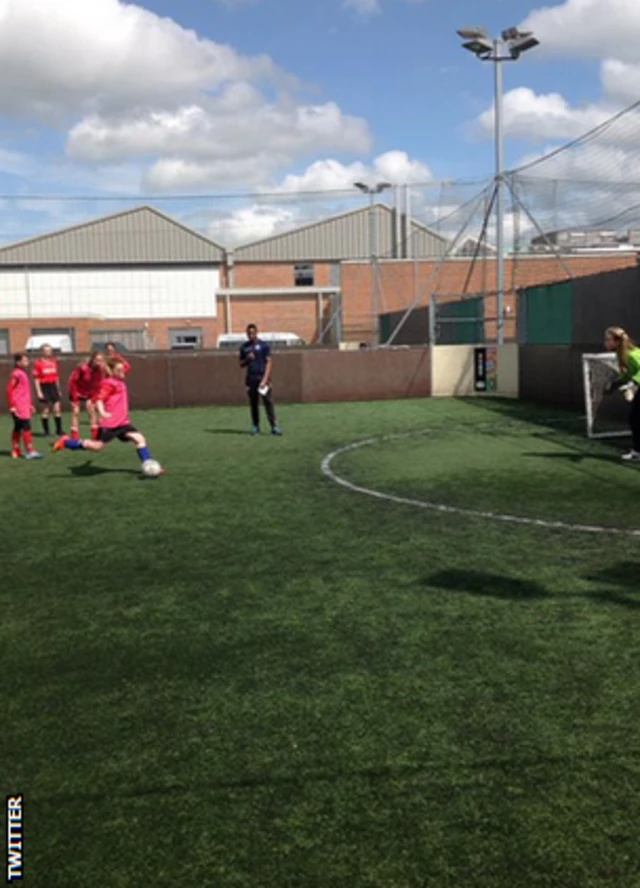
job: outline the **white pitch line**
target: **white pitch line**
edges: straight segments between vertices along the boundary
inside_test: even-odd
[[[336,459],[345,454],[362,448],[389,441],[429,435],[428,431],[398,434],[379,437],[352,443],[337,449],[328,454],[321,463],[321,469],[325,477],[349,491],[380,500],[423,509],[443,514],[457,515],[525,526],[587,534],[604,534],[624,536],[640,537],[640,529],[626,529],[613,527],[585,525],[539,519],[452,506],[426,501],[397,496],[357,485],[342,477],[333,470],[333,464]]]

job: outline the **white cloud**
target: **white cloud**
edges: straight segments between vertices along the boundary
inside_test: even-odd
[[[48,0],[0,0],[0,56],[4,68],[0,83],[0,108],[6,112],[36,116],[49,121],[71,114],[130,108],[139,105],[173,106],[197,95],[200,91],[216,89],[229,80],[256,80],[284,76],[268,56],[245,57],[228,46],[202,38],[167,18],[163,18],[139,6],[112,0],[67,0],[53,4]]]
[[[392,184],[409,184],[413,183],[426,184],[433,179],[430,169],[420,161],[412,160],[404,151],[390,151],[375,158],[370,166],[359,161],[349,164],[344,164],[334,159],[328,159],[317,161],[309,166],[302,174],[288,174],[276,189],[284,192],[325,191],[351,190],[355,181],[361,180],[372,184],[381,180],[388,181]]]
[[[640,99],[640,64],[633,64],[615,59],[605,59],[601,67],[601,79],[603,88],[606,94],[615,100],[621,101],[626,105],[631,105]]]
[[[335,103],[329,102],[322,105],[297,105],[287,101],[276,104],[267,103],[258,90],[248,84],[233,84],[218,97],[205,104],[193,104],[173,110],[146,111],[109,118],[95,115],[86,118],[74,127],[69,134],[67,153],[71,158],[93,161],[117,160],[133,156],[183,157],[208,161],[228,158],[239,159],[263,153],[272,155],[276,164],[298,156],[330,149],[348,153],[364,153],[369,149],[370,137],[367,123],[362,119],[343,114]]]
[[[386,179],[394,184],[426,184],[432,180],[433,176],[429,167],[421,161],[413,160],[403,151],[393,150],[378,156],[374,162],[374,173]]]
[[[610,117],[614,111],[600,106],[590,105],[583,108],[572,108],[564,97],[557,93],[537,94],[531,89],[522,87],[508,92],[504,97],[504,129],[506,135],[544,142],[554,139],[563,140],[571,140],[598,126]],[[480,114],[479,122],[484,132],[488,134],[493,132],[495,112],[494,107]]]
[[[363,206],[363,196],[354,188],[354,181],[362,180],[374,182],[386,179],[394,184],[427,183],[431,180],[431,173],[425,165],[400,151],[392,151],[378,156],[369,164],[358,162],[344,164],[334,159],[316,161],[300,174],[285,176],[283,180],[258,189],[258,197],[251,204],[224,215],[218,214],[208,225],[207,230],[211,236],[226,243],[235,244],[261,239],[328,216]],[[413,211],[420,212],[423,208],[423,196],[416,190]],[[393,193],[388,192],[380,198],[393,203]]]
[[[637,61],[640,38],[640,12],[637,0],[567,0],[559,5],[544,7],[531,12],[522,24],[522,29],[533,30],[541,40],[543,49],[557,54],[596,58],[611,57],[632,62]]]
[[[292,228],[298,224],[300,213],[300,207],[292,208],[255,204],[233,211],[229,214],[212,220],[207,227],[208,236],[229,246],[235,246],[240,244],[262,239]]]
[[[140,6],[114,0],[68,0],[52,5],[50,0],[0,0],[0,57],[3,61],[3,76],[0,82],[0,111],[58,126],[70,125],[66,149],[67,165],[82,169],[127,166],[127,173],[137,164],[143,188],[162,190],[216,186],[257,187],[301,160],[328,153],[343,155],[368,154],[371,138],[366,120],[343,112],[334,101],[304,102],[297,94],[300,84],[266,56],[243,56],[230,47],[202,37]]]

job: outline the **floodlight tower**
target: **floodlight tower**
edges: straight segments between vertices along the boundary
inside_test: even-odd
[[[379,304],[379,295],[377,270],[378,244],[374,199],[376,195],[392,187],[390,182],[381,181],[371,186],[361,182],[355,182],[353,186],[363,193],[369,196],[368,224],[369,223],[368,233],[371,282],[371,300],[374,319],[374,343],[376,347],[380,345]]]
[[[494,137],[495,141],[495,182],[497,281],[497,339],[499,344],[504,344],[504,300],[505,278],[504,233],[504,209],[503,196],[504,174],[503,98],[503,82],[502,63],[518,60],[523,53],[539,45],[539,41],[532,32],[524,32],[514,27],[503,31],[499,37],[492,39],[484,28],[473,27],[460,29],[456,32],[464,41],[462,47],[471,52],[482,61],[488,61],[494,63],[494,75],[495,97],[494,101],[495,115]]]

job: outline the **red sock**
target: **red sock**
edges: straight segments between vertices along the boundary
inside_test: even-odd
[[[20,452],[20,433],[14,431],[11,438],[12,442],[12,452]]]
[[[94,440],[98,440],[99,428],[98,426],[91,426],[91,439]]]
[[[70,438],[74,440],[80,439],[79,438],[79,429],[77,428],[72,428],[70,432]]]
[[[29,453],[33,450],[32,441],[32,431],[23,431],[23,437],[25,448]]]

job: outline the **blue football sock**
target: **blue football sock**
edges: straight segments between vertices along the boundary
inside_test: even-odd
[[[82,440],[69,438],[65,441],[64,445],[66,449],[73,450],[77,450],[84,449],[84,445]]]
[[[147,446],[137,448],[137,453],[139,458],[141,462],[145,462],[147,460],[151,459],[151,455],[149,450]]]

